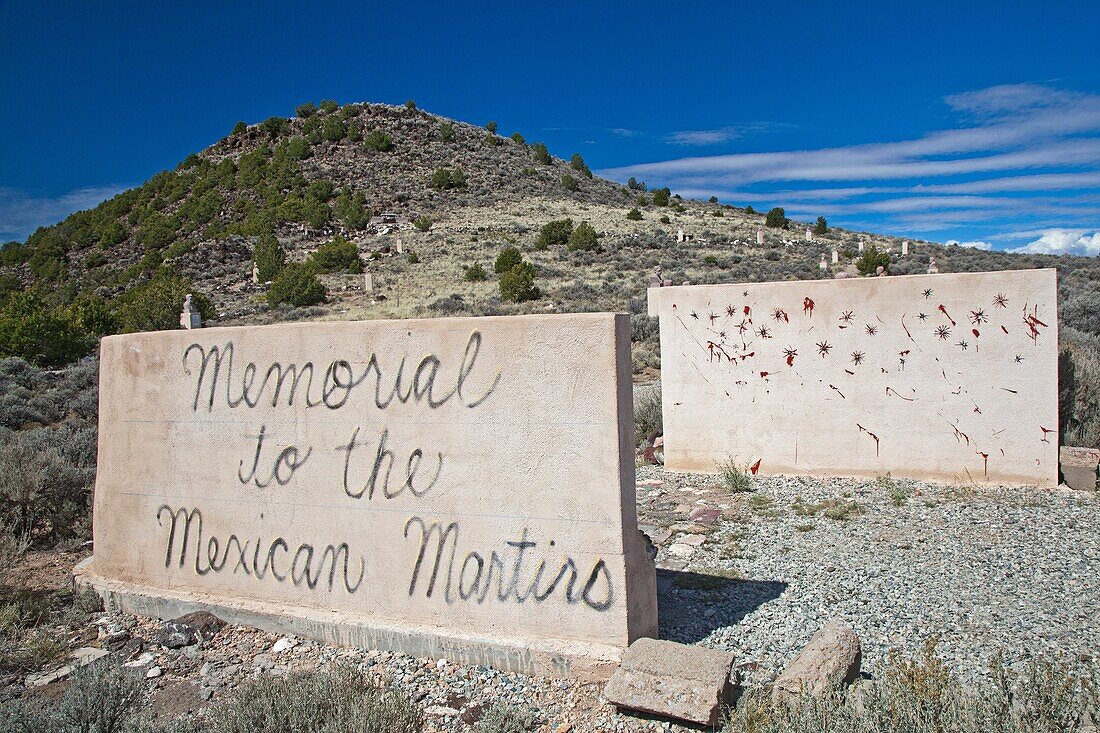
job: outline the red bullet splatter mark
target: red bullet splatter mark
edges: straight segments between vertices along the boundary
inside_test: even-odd
[[[960,430],[956,425],[949,423],[949,424],[952,429],[957,442],[962,442],[965,440],[966,445],[970,447],[970,439],[968,435]]]
[[[769,373],[768,371],[762,371],[760,372],[759,373],[761,378],[765,378],[768,377]]]
[[[1043,436],[1041,442],[1050,443],[1049,435],[1058,431],[1052,429],[1048,429],[1044,427],[1040,426]]]
[[[805,297],[803,305],[804,313],[811,317],[812,317],[813,312],[815,305],[814,301],[808,297]]]
[[[909,353],[910,355],[910,350],[904,350],[900,352],[899,351],[899,356],[903,357],[908,355]]]
[[[977,414],[982,414],[982,413],[979,407],[975,404],[973,408],[973,412]]]
[[[956,323],[949,314],[944,306],[941,303],[938,307],[938,310],[944,314],[948,319],[951,322],[952,326],[956,326]]]
[[[841,390],[834,385],[830,384],[829,387],[840,395],[842,399],[846,399],[845,395],[841,392]]]
[[[880,455],[879,454],[880,446],[880,442],[879,437],[865,428],[860,424],[856,423],[857,427],[861,432],[865,433],[869,436],[875,441],[876,447],[876,456]]]
[[[980,337],[980,332],[976,329],[972,329],[972,333],[974,336],[976,338]]]
[[[751,475],[757,475],[758,472],[761,465],[762,459],[758,459],[750,468]]]
[[[897,392],[891,386],[887,386],[885,390],[886,395],[888,396],[892,395],[900,398],[906,401],[910,401],[911,402],[915,401],[915,398],[908,398],[903,396]]]
[[[1007,388],[1002,388],[1004,387],[1000,388],[1004,391],[1014,394],[1018,394],[1018,391],[1013,389]]]
[[[1008,335],[1008,330],[1004,327],[1006,326],[1001,325],[1000,327],[1004,334]]]
[[[988,477],[988,462],[989,454],[984,452],[977,451],[978,455],[983,456],[984,468],[984,473],[985,477]]]
[[[1027,311],[1027,307],[1025,303],[1024,312],[1024,323],[1029,329],[1028,337],[1036,344],[1040,332],[1038,327],[1046,327],[1048,325],[1036,318],[1038,306],[1035,306],[1030,314]]]
[[[847,374],[855,376],[855,374],[856,373],[850,370],[846,369],[844,370]]]
[[[784,354],[786,358],[786,362],[789,367],[793,366],[794,359],[797,355],[797,350],[789,347],[786,349],[784,349]]]

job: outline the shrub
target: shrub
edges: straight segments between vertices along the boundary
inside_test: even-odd
[[[643,219],[643,216],[640,210],[636,207],[630,210],[626,215],[626,219],[633,221],[639,221]]]
[[[560,180],[562,188],[573,193],[579,189],[579,183],[572,175],[567,173],[568,174],[563,174]]]
[[[332,142],[337,142],[344,139],[347,134],[347,129],[344,121],[335,116],[329,116],[325,118],[322,127],[322,138],[327,141]]]
[[[332,114],[330,113],[336,112],[339,106],[335,100],[322,100],[320,105],[321,110],[327,114]]]
[[[481,282],[487,280],[488,274],[483,266],[479,263],[475,263],[475,264],[468,266],[464,269],[464,279],[469,282]]]
[[[1060,444],[1100,449],[1100,337],[1080,332],[1071,327],[1065,326],[1059,330],[1059,411],[1061,439]]]
[[[770,210],[766,216],[765,226],[772,228],[781,228],[786,229],[789,225],[789,221],[785,215],[785,210],[781,207],[775,207]]]
[[[407,259],[408,264],[413,264],[411,265],[419,264],[421,261],[418,255],[414,252],[409,252]]]
[[[318,304],[324,301],[326,296],[326,291],[322,283],[318,280],[315,270],[309,263],[292,263],[285,266],[272,283],[267,295],[268,302],[273,307],[283,303],[298,307]]]
[[[659,220],[661,224],[670,224],[671,222],[670,218],[666,215],[662,215]]]
[[[756,215],[757,213],[751,205],[748,205],[745,210],[746,215]]]
[[[213,305],[207,297],[194,289],[189,280],[171,270],[162,269],[151,279],[134,287],[116,300],[116,317],[120,331],[124,333],[142,331],[171,330],[179,327],[179,318],[186,295],[191,294],[193,306],[197,308],[204,322],[214,317]]]
[[[508,247],[501,251],[494,263],[494,273],[499,274],[507,272],[517,265],[521,264],[522,260],[522,256],[518,249],[514,247]]]
[[[749,471],[735,462],[731,456],[718,464],[719,475],[725,488],[732,493],[742,493],[751,491],[751,482]]]
[[[441,122],[439,130],[440,134],[440,138],[443,143],[450,143],[455,141],[456,137],[455,129],[452,123],[448,122]]]
[[[818,216],[816,222],[812,232],[816,235],[822,235],[827,234],[828,230],[827,222],[825,218],[826,217]]]
[[[539,298],[541,294],[534,284],[535,276],[534,266],[530,263],[525,262],[516,265],[508,271],[500,274],[498,282],[501,297],[505,300],[519,303]]]
[[[581,155],[575,152],[571,158],[570,164],[572,168],[588,178],[593,178],[593,174]]]
[[[511,139],[517,144],[522,145],[526,145],[526,141],[522,134],[517,131],[511,135]]]
[[[432,218],[422,215],[413,220],[413,224],[414,228],[422,232],[426,232],[430,230],[433,224]]]
[[[582,221],[570,235],[567,246],[567,251],[590,251],[596,249],[598,245],[597,233],[593,227],[585,221]]]
[[[308,263],[319,273],[328,273],[342,271],[357,273],[362,272],[362,265],[356,245],[338,234],[332,241],[321,245],[318,249],[309,256]]]
[[[491,135],[496,135],[498,128],[497,121],[489,121],[486,125],[486,129]]]
[[[705,265],[713,267],[719,265],[718,260],[716,256],[712,255],[707,255],[703,257],[703,262]]]
[[[0,713],[0,730],[31,733],[128,733],[133,730],[139,713],[145,704],[146,695],[142,679],[117,663],[100,660],[90,665],[75,671],[60,698],[53,700],[39,696],[14,702]]]
[[[634,177],[630,177],[627,183],[627,187],[631,190],[643,191],[643,192],[647,190],[646,184],[642,182],[637,181]]]
[[[411,99],[408,99],[405,104],[406,109],[411,110],[417,110],[417,105],[415,101]]]
[[[888,271],[891,260],[889,254],[878,250],[876,246],[872,244],[865,249],[864,252],[856,262],[856,266],[859,273],[864,276],[875,274],[880,265]]]
[[[654,439],[663,434],[663,419],[661,390],[657,389],[645,391],[637,400],[634,414],[635,420],[635,445],[651,445]]]
[[[532,147],[532,151],[536,162],[545,165],[549,165],[552,163],[552,159],[547,147],[543,142],[537,142]]]
[[[10,294],[0,315],[0,357],[17,356],[33,364],[44,366],[58,366],[74,361],[89,352],[95,343],[91,335],[83,329],[73,313],[63,308],[50,308],[38,297],[28,293],[18,292]]]
[[[231,131],[231,135],[238,135],[244,133],[247,129],[247,124],[243,121],[236,122]]]
[[[289,121],[285,118],[274,116],[262,121],[259,127],[261,131],[266,134],[269,139],[273,140],[288,132],[290,128]]]
[[[652,190],[652,201],[655,206],[665,207],[669,205],[671,194],[670,188],[665,187]]]
[[[265,282],[273,280],[279,273],[285,265],[286,257],[284,249],[273,234],[264,234],[253,248],[253,261],[258,267],[260,281]]]
[[[450,169],[439,167],[432,173],[431,182],[432,187],[438,190],[458,189],[466,187],[467,183],[465,175],[462,170],[458,168]]]
[[[296,106],[295,113],[298,118],[304,119],[312,116],[317,112],[317,107],[311,102],[307,102]]]
[[[496,702],[486,709],[477,725],[478,733],[532,733],[539,727],[538,716],[532,711],[502,702]]]
[[[713,204],[717,204],[719,199],[715,196],[711,196],[708,200],[709,203]]]
[[[365,137],[363,145],[366,151],[371,152],[390,152],[393,148],[393,141],[390,135],[383,131],[375,129]]]
[[[570,236],[573,230],[573,224],[571,219],[567,218],[562,220],[553,220],[542,226],[537,243],[537,248],[544,249],[550,246],[567,244]]]

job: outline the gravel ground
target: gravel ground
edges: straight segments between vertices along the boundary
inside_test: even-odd
[[[825,622],[836,617],[852,626],[862,638],[864,669],[873,674],[892,649],[911,656],[919,653],[926,639],[938,638],[937,651],[963,678],[984,676],[989,660],[999,653],[1010,666],[1036,656],[1085,660],[1100,647],[1100,576],[1100,501],[1095,495],[1064,489],[968,488],[899,481],[820,480],[782,477],[754,478],[752,493],[730,495],[717,488],[714,477],[667,473],[657,467],[639,468],[640,522],[696,506],[725,507],[703,542],[688,553],[674,534],[662,545],[657,564],[672,569],[660,572],[662,637],[734,651],[748,680],[761,682],[778,673]],[[707,582],[683,581],[683,571],[744,578],[723,588],[692,589]]]

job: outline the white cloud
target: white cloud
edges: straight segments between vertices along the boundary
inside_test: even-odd
[[[1100,255],[1100,231],[1095,231],[1090,234],[1086,231],[1069,229],[1050,229],[1042,233],[1040,237],[1021,247],[1015,248],[1010,251],[1045,254],[1061,254],[1065,253],[1090,256]]]
[[[954,245],[982,250],[990,250],[994,247],[991,243],[984,241],[965,241],[961,242],[957,240],[948,240],[945,244],[949,246]]]
[[[57,223],[74,212],[91,208],[121,192],[125,187],[114,185],[81,188],[56,197],[34,197],[17,190],[8,188],[0,189],[0,242],[24,239],[39,227]]]
[[[686,145],[703,146],[727,142],[740,136],[740,132],[735,127],[724,127],[710,130],[702,130],[680,131],[672,133],[668,136],[667,141],[677,145]]]

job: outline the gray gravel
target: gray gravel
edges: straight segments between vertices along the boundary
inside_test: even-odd
[[[1100,576],[1100,501],[1096,495],[1062,489],[945,487],[927,483],[830,480],[774,477],[753,479],[753,493],[732,495],[718,489],[715,477],[666,473],[660,467],[639,468],[640,522],[687,495],[691,505],[726,506],[706,540],[689,555],[682,570],[708,574],[739,575],[745,579],[718,589],[693,590],[672,570],[661,571],[662,637],[735,651],[748,679],[760,682],[779,672],[822,625],[834,617],[854,627],[863,642],[864,669],[873,673],[891,650],[916,656],[928,638],[938,638],[937,652],[965,679],[985,675],[988,661],[999,653],[1010,666],[1036,656],[1084,661],[1100,647]],[[661,547],[658,564],[677,569],[685,560],[670,553],[676,533]],[[825,517],[828,501],[851,510],[844,520]],[[662,480],[658,488],[644,484]]]

